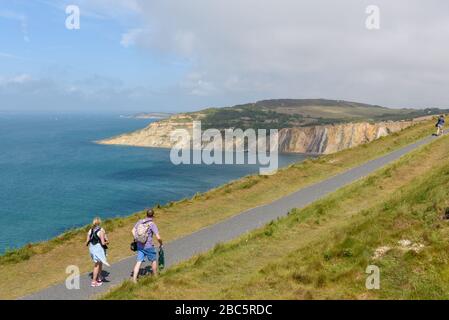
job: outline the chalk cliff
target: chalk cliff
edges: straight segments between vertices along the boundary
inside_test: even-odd
[[[353,123],[333,125],[305,127],[280,129],[279,134],[279,151],[288,153],[291,152],[308,153],[327,154],[332,153],[373,141],[374,140],[391,133],[400,131],[414,124],[416,121],[400,121],[396,122],[384,122],[371,124],[366,122],[360,123]]]
[[[170,140],[170,136],[171,132],[177,129],[187,129],[190,133],[193,127],[192,122],[192,118],[187,115],[181,114],[179,115],[175,115],[170,118],[151,123],[151,124],[144,128],[133,132],[123,134],[107,139],[96,141],[98,144],[111,145],[124,145],[142,147],[149,147],[170,148],[173,144]]]
[[[373,141],[381,137],[404,129],[421,120],[411,120],[405,121],[371,123],[365,122],[303,127],[286,128],[279,130],[279,151],[286,153],[306,153],[327,154],[332,153]],[[124,134],[108,139],[97,141],[98,144],[113,145],[124,145],[144,147],[154,147],[169,148],[174,145],[170,140],[170,133],[177,129],[187,129],[190,133],[192,129],[192,119],[189,115],[181,114],[170,117],[171,118],[152,123],[145,128],[129,133]],[[243,142],[236,142],[237,145]]]

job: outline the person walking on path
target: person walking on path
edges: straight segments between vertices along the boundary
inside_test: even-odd
[[[161,237],[160,237],[157,225],[153,222],[154,215],[154,211],[151,209],[146,209],[146,218],[138,221],[132,230],[133,236],[137,244],[137,260],[133,272],[133,282],[137,284],[137,280],[142,262],[147,258],[151,265],[153,275],[157,275],[158,267],[156,250],[155,249],[153,239],[153,235],[158,241],[161,248],[163,245]]]
[[[442,134],[443,134],[443,128],[445,123],[445,119],[443,115],[440,115],[438,119],[438,121],[436,125],[437,129],[437,131],[436,135],[439,136]]]
[[[101,226],[101,219],[97,217],[92,221],[92,226],[87,235],[86,244],[89,248],[90,255],[94,263],[93,275],[91,285],[93,287],[97,287],[101,286],[103,281],[102,274],[103,264],[110,266],[107,260],[106,255],[107,244],[109,243],[105,230]]]

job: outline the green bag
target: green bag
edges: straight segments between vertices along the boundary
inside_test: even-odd
[[[164,251],[162,247],[160,247],[159,250],[158,258],[158,262],[159,270],[163,270],[165,266],[165,260]]]

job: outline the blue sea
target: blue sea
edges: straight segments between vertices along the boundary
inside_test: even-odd
[[[169,150],[162,149],[96,145],[93,141],[144,127],[149,124],[151,120],[121,118],[117,115],[63,115],[59,114],[33,115],[16,115],[0,114],[0,253],[29,243],[49,239],[71,228],[88,224],[95,215],[105,218],[129,215],[146,207],[181,199],[209,189],[246,175],[259,172],[256,165],[173,165],[169,158]],[[280,166],[303,160],[305,155],[279,155]]]

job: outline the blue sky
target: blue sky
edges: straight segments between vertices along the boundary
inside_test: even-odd
[[[189,64],[184,60],[121,45],[121,37],[126,30],[133,28],[139,18],[131,13],[120,19],[98,13],[84,13],[81,5],[81,28],[77,30],[68,30],[65,26],[66,14],[64,5],[77,2],[52,1],[0,0],[0,79],[21,84],[28,81],[41,89],[47,81],[47,91],[42,98],[42,105],[30,97],[20,98],[20,90],[3,93],[9,98],[1,102],[0,110],[17,111],[41,111],[54,110],[65,111],[87,110],[97,107],[85,105],[90,103],[98,105],[98,111],[121,111],[156,110],[160,107],[148,105],[151,99],[135,99],[134,106],[124,105],[103,97],[113,90],[138,90],[141,95],[148,96],[151,91],[155,92],[154,96],[163,96],[171,86],[179,81]],[[64,101],[63,93],[54,94],[62,100],[50,97],[57,89],[50,86],[63,86],[68,90],[78,88],[83,91],[87,87],[106,91],[97,93],[91,100],[68,96],[67,100],[75,99],[75,101]],[[183,106],[179,105],[172,109]]]
[[[0,111],[25,112],[83,112],[88,111],[129,113],[143,111],[187,111],[212,106],[224,106],[270,98],[323,98],[352,100],[394,107],[448,107],[449,68],[447,40],[449,36],[448,4],[442,1],[430,0],[424,3],[418,0],[376,1],[380,9],[381,29],[372,32],[365,27],[366,7],[372,2],[363,0],[342,0],[337,3],[331,0],[229,0],[225,1],[191,0],[153,1],[149,0],[0,0]],[[78,5],[81,11],[81,29],[67,30],[65,7],[70,4]]]

